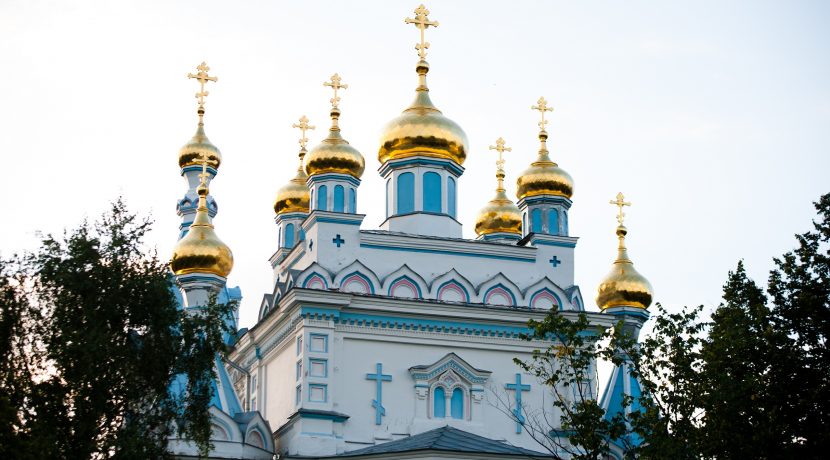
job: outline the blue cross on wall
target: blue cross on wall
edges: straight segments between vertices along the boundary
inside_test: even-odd
[[[341,244],[345,243],[345,240],[342,239],[340,235],[341,234],[337,234],[335,238],[332,241],[333,243],[337,245],[338,249],[341,245]]]
[[[381,425],[382,421],[382,416],[386,415],[386,411],[382,404],[382,382],[387,381],[387,382],[392,380],[392,376],[388,375],[382,374],[382,363],[376,363],[376,374],[366,374],[366,380],[376,380],[376,399],[372,399],[372,405],[376,410],[376,425]]]
[[[530,391],[530,385],[522,384],[521,379],[521,373],[515,373],[515,384],[506,384],[505,389],[515,391],[515,403],[516,407],[512,410],[512,412],[517,422],[516,425],[516,433],[521,433],[525,419],[522,413],[522,391]]]
[[[309,244],[308,244],[310,252],[311,251],[313,251],[313,247],[314,243],[313,240],[309,240]]]
[[[555,268],[562,262],[557,258],[558,257],[554,255],[550,261],[548,261],[552,264],[553,268]]]

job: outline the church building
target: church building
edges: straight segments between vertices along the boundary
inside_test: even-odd
[[[617,196],[619,253],[610,273],[587,303],[574,278],[574,254],[578,239],[568,229],[575,181],[552,159],[547,147],[546,114],[552,110],[542,97],[531,107],[540,113],[538,153],[519,153],[530,164],[517,180],[516,202],[505,193],[502,152],[511,150],[501,137],[489,148],[497,152],[494,197],[484,204],[474,224],[476,239],[464,239],[457,213],[465,159],[471,154],[464,129],[442,113],[429,96],[426,30],[439,25],[422,4],[406,22],[420,30],[414,101],[383,128],[379,145],[360,147],[377,149],[379,180],[385,181],[385,219],[378,228],[368,228],[357,211],[365,168],[364,154],[349,143],[339,125],[341,97],[348,86],[336,72],[325,84],[332,91],[329,132],[319,144],[307,149],[309,121],[304,115],[294,126],[302,131],[296,176],[278,190],[274,204],[276,250],[270,258],[274,287],[263,295],[256,324],[227,338],[230,356],[217,358],[212,413],[214,449],[210,458],[406,459],[552,458],[528,433],[527,425],[542,416],[558,424],[549,389],[515,364],[514,358],[529,360],[534,349],[544,349],[554,343],[524,340],[528,319],[542,320],[552,310],[573,319],[584,312],[593,327],[609,328],[621,320],[636,333],[647,319],[653,291],[647,280],[635,271],[626,251],[622,193]],[[179,152],[179,166],[189,188],[176,207],[182,220],[171,264],[183,308],[197,310],[215,292],[221,302],[242,298],[239,289],[225,286],[233,264],[232,252],[218,237],[211,221],[218,209],[208,187],[220,169],[222,154],[207,138],[203,121],[206,84],[217,80],[203,62],[191,76],[200,83],[197,133]],[[624,409],[623,395],[639,396],[639,385],[625,364],[615,367],[602,395],[595,394],[610,417]],[[171,439],[171,451],[182,458],[191,458],[196,450],[185,440]],[[623,447],[612,445],[617,459]],[[592,382],[588,391],[595,392],[599,382]]]

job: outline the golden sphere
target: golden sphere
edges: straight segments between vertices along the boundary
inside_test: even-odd
[[[180,168],[182,168],[193,165],[201,165],[199,161],[206,153],[210,167],[218,168],[222,160],[221,154],[218,148],[210,142],[205,133],[203,124],[200,123],[196,132],[189,142],[182,147],[179,152],[178,160]]]
[[[487,204],[479,213],[476,219],[475,231],[478,236],[496,233],[508,233],[521,235],[522,231],[522,217],[521,212],[514,202],[507,197],[503,189],[497,191],[496,197]]]
[[[310,208],[310,191],[306,183],[307,176],[304,172],[300,171],[295,178],[278,190],[274,204],[274,210],[277,215],[294,212],[308,213]]]
[[[544,131],[539,134],[542,145],[538,158],[517,178],[517,195],[518,199],[541,195],[550,195],[561,196],[569,199],[573,196],[574,184],[572,177],[549,158],[545,142],[548,136]]]
[[[646,309],[650,306],[653,298],[653,289],[649,281],[634,268],[633,263],[628,257],[624,246],[621,242],[619,254],[610,271],[599,285],[596,298],[596,303],[601,310],[613,307],[622,306]],[[622,238],[625,234],[625,227],[619,227],[618,234]]]
[[[359,152],[340,136],[339,130],[332,129],[328,137],[310,151],[304,158],[305,172],[310,176],[329,173],[347,174],[359,179],[363,174],[365,167],[365,160]]]
[[[227,278],[233,267],[233,256],[229,247],[221,241],[215,233],[207,212],[207,208],[204,204],[205,197],[200,197],[200,205],[197,214],[187,233],[175,246],[170,264],[171,268],[176,275],[181,275],[193,273],[209,273]]]

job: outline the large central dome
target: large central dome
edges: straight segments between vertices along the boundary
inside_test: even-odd
[[[429,90],[426,84],[426,75],[430,66],[423,60],[418,63],[417,69],[420,79],[420,84],[416,90],[415,102],[398,117],[389,122],[383,130],[381,137],[378,159],[382,164],[388,161],[416,156],[425,156],[451,160],[459,165],[463,164],[467,156],[468,144],[467,136],[458,124],[446,117],[434,106],[429,97]]]

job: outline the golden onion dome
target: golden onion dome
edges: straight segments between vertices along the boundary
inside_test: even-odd
[[[308,213],[310,208],[310,190],[307,185],[307,179],[308,177],[303,168],[303,159],[306,153],[304,146],[299,154],[300,165],[294,178],[278,190],[274,204],[274,210],[277,215],[294,212]]]
[[[503,152],[513,150],[505,145],[505,141],[500,137],[496,142],[496,146],[490,146],[490,149],[498,151],[499,155],[496,174],[497,182],[496,195],[479,213],[476,219],[475,231],[478,236],[500,233],[516,234],[520,236],[522,232],[522,216],[521,212],[514,202],[507,197],[504,186],[505,173],[503,168],[504,162],[502,156]]]
[[[220,240],[216,234],[208,212],[207,201],[208,188],[205,179],[207,175],[204,170],[206,163],[203,163],[203,179],[197,190],[199,199],[196,215],[186,235],[178,241],[174,249],[170,265],[173,272],[177,275],[182,275],[194,273],[211,273],[226,278],[232,270],[233,264],[233,256],[229,247]]]
[[[218,168],[222,160],[222,157],[219,149],[211,143],[205,133],[204,126],[200,112],[200,119],[196,133],[194,135],[188,143],[181,147],[178,158],[180,168],[184,168],[188,166],[199,165],[202,157],[206,155],[210,163],[214,168]]]
[[[650,306],[653,296],[653,290],[649,281],[634,268],[633,263],[628,257],[625,245],[625,237],[628,230],[622,225],[618,225],[616,233],[619,239],[618,256],[609,272],[599,285],[596,298],[597,305],[601,310],[621,306],[646,309]]]
[[[537,159],[517,178],[517,195],[518,199],[541,195],[552,195],[561,196],[569,199],[573,196],[574,183],[570,175],[550,159],[546,144],[547,134],[543,129],[539,134],[541,145]]]
[[[341,136],[338,121],[340,113],[336,105],[331,111],[332,124],[328,137],[310,151],[305,157],[305,172],[310,176],[329,173],[347,174],[359,179],[363,174],[365,167],[365,160],[358,150],[353,147]]]
[[[381,164],[391,160],[419,156],[424,156],[451,160],[459,165],[463,164],[467,156],[468,146],[467,136],[458,124],[446,117],[431,102],[425,76],[429,69],[428,63],[421,59],[416,67],[419,77],[420,83],[416,90],[415,100],[401,115],[388,123],[382,131],[378,159]]]

